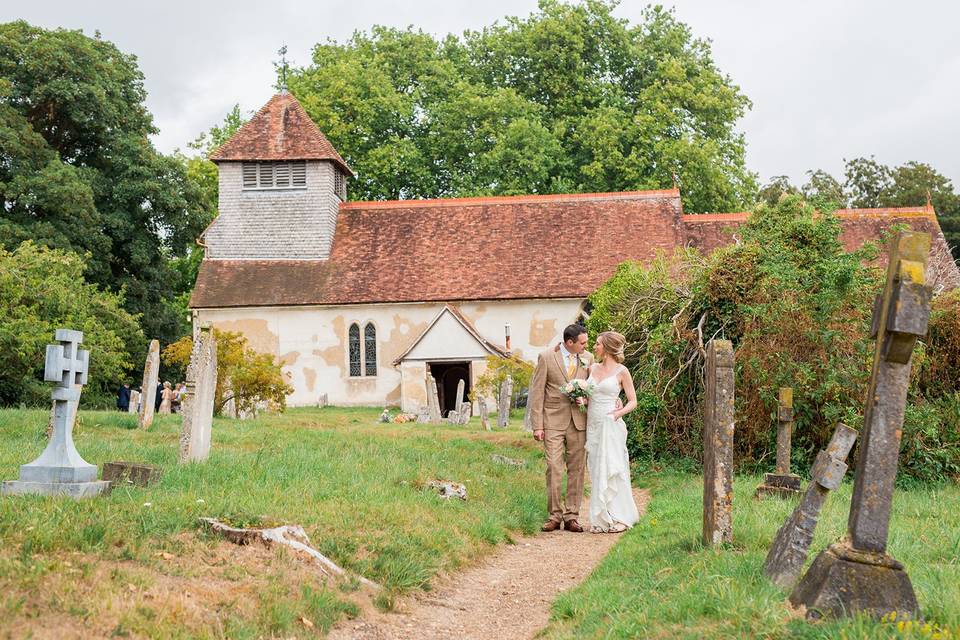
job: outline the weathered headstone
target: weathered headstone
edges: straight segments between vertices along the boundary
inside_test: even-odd
[[[757,499],[770,495],[777,495],[781,497],[791,497],[799,493],[801,485],[800,477],[790,472],[791,456],[791,441],[794,421],[793,404],[793,389],[789,387],[779,388],[777,423],[776,468],[775,473],[765,473],[764,483],[757,487],[756,494]]]
[[[324,408],[329,404],[328,395],[327,393],[323,393],[319,395],[318,400],[317,406],[320,408]]]
[[[97,480],[97,466],[85,462],[76,449],[73,441],[72,432],[76,415],[75,406],[79,404],[81,386],[87,383],[89,352],[78,348],[84,338],[82,332],[59,328],[54,335],[59,344],[47,346],[43,380],[57,382],[52,391],[52,397],[55,403],[55,422],[53,435],[45,449],[37,459],[20,467],[19,481],[5,481],[2,486],[2,494],[68,495],[77,499],[98,495],[109,489],[110,483]]]
[[[128,413],[133,414],[138,413],[138,407],[141,397],[140,391],[135,390],[131,390],[130,401],[128,408]]]
[[[841,423],[837,427],[826,450],[820,452],[811,471],[811,479],[800,503],[779,530],[768,553],[764,566],[764,574],[782,588],[791,588],[796,584],[805,562],[818,520],[819,514],[830,490],[839,486],[847,470],[846,459],[858,435],[857,431]]]
[[[703,543],[707,546],[732,542],[732,478],[734,422],[734,353],[730,340],[713,339],[706,346],[706,372],[703,443],[704,447]]]
[[[511,376],[507,376],[504,380],[501,387],[499,401],[497,420],[498,427],[502,428],[506,428],[509,423],[510,408],[512,403],[513,381]]]
[[[526,404],[524,415],[523,423],[523,427],[524,431],[532,433],[533,431],[531,411],[531,405],[528,398]]]
[[[481,396],[478,400],[479,414],[480,419],[483,429],[490,431],[492,430],[490,425],[489,416],[489,412],[485,398]]]
[[[918,605],[911,582],[902,564],[886,553],[889,523],[913,350],[917,339],[926,334],[929,317],[931,292],[925,283],[925,270],[931,242],[929,234],[914,232],[899,232],[891,238],[888,247],[888,264],[885,288],[874,304],[871,335],[876,338],[874,358],[866,400],[863,438],[858,452],[854,487],[846,538],[821,552],[790,596],[791,603],[805,606],[808,618],[862,614],[880,617],[894,612],[901,617],[917,616]]]
[[[437,387],[435,379],[430,375],[428,373],[426,383],[428,395],[428,403],[431,423],[438,424],[441,422],[441,413],[439,405],[439,400]]]
[[[141,386],[141,407],[139,415],[139,428],[147,428],[153,423],[160,360],[159,341],[155,339],[150,342],[144,369],[143,382]]]
[[[206,330],[200,332],[195,342],[186,374],[186,391],[181,403],[182,421],[179,456],[179,463],[204,460],[209,456],[217,376],[217,350],[216,339],[211,331]]]
[[[456,396],[453,410],[459,413],[461,410],[461,405],[463,404],[465,396],[465,380],[460,379],[458,383]]]

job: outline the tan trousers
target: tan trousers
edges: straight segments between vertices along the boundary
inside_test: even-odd
[[[559,521],[578,520],[580,507],[583,498],[586,454],[585,450],[586,430],[577,430],[572,420],[565,430],[545,429],[544,445],[547,468],[546,477],[549,519]],[[565,506],[562,497],[562,479],[565,469],[567,473],[567,488]]]

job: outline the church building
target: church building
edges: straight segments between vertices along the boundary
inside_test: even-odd
[[[426,380],[436,380],[444,414],[453,408],[456,386],[462,378],[468,390],[485,369],[487,355],[503,356],[507,350],[534,363],[538,352],[559,342],[564,326],[586,317],[585,299],[626,260],[645,260],[685,245],[708,251],[735,240],[735,229],[748,214],[683,214],[679,190],[361,202],[348,200],[349,182],[354,173],[292,95],[283,92],[275,96],[210,158],[219,166],[219,215],[199,240],[206,251],[190,304],[194,323],[244,334],[253,348],[275,356],[294,390],[287,400],[290,406],[316,405],[323,398],[335,405],[399,406],[412,412],[427,404]],[[898,222],[933,234],[935,257],[955,284],[960,278],[948,252],[932,206],[918,208],[840,211],[846,245],[853,249]]]

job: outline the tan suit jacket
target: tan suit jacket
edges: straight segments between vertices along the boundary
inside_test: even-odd
[[[589,367],[593,361],[593,356],[585,352],[578,357],[578,365],[572,376],[568,376],[567,367],[560,350],[555,348],[540,353],[530,386],[531,419],[533,430],[566,430],[572,421],[577,430],[583,431],[586,427],[586,415],[560,391],[560,387],[572,378],[586,379],[589,374]]]

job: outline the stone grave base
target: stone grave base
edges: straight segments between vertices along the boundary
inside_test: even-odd
[[[68,496],[78,499],[97,496],[110,491],[111,482],[107,481],[73,482],[33,482],[16,480],[18,481],[4,481],[0,490],[0,494],[7,495],[21,495],[30,494],[54,496]]]
[[[799,495],[801,488],[801,480],[799,476],[792,474],[784,474],[766,473],[764,483],[758,486],[756,490],[755,497],[759,499],[771,496],[777,496],[783,498],[789,498]]]
[[[861,552],[852,549],[847,542],[840,542],[830,546],[816,558],[806,574],[789,597],[791,605],[805,605],[807,618],[812,620],[827,616],[837,617],[862,613],[878,618],[893,612],[897,612],[897,617],[914,618],[918,616],[919,608],[910,579],[901,564],[889,555]]]

